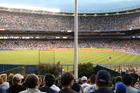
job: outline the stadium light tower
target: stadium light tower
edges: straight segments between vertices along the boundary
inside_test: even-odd
[[[74,57],[74,73],[75,79],[78,79],[78,0],[75,0],[75,11],[74,24],[74,41],[75,45],[74,54],[75,52]]]

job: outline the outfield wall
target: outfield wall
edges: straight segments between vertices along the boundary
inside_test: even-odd
[[[12,49],[0,49],[0,51],[10,51]]]
[[[119,49],[120,51],[127,52],[131,53],[140,54],[140,52],[134,51],[129,50]],[[98,46],[96,47],[99,48],[108,48],[110,47]],[[110,49],[112,49],[111,47]],[[114,49],[115,49],[115,48],[114,47]]]
[[[140,62],[132,62],[128,63],[119,63],[105,64],[93,64],[93,66],[97,67],[95,66],[99,65],[106,68],[116,70],[114,69],[119,69],[132,68],[136,68],[140,67]],[[10,65],[4,64],[0,64],[0,72],[3,72],[8,70],[15,69],[21,67],[25,66],[23,67],[25,67],[25,74],[29,74],[33,73],[38,74],[37,71],[36,65],[15,65],[9,64]],[[74,64],[64,64],[63,66],[62,64],[64,71],[73,71],[74,69]]]
[[[29,74],[33,73],[37,74],[37,70],[36,65],[17,65],[7,64],[9,65],[5,64],[0,64],[0,72],[2,72],[13,69],[17,69],[16,68],[25,66],[25,74]]]

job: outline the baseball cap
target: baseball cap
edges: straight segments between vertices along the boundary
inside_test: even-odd
[[[19,74],[15,74],[14,77],[15,77],[19,80],[24,78],[21,74],[17,73]]]
[[[119,93],[126,93],[126,85],[121,82],[117,82],[115,85],[116,92]]]
[[[81,80],[87,80],[87,77],[85,76],[83,76]]]
[[[98,71],[98,72],[96,76],[97,81],[104,82],[104,83],[109,82],[110,78],[110,76],[109,72],[108,72],[105,70],[102,70]]]

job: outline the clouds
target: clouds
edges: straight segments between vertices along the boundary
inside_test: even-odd
[[[106,10],[115,9],[128,7],[138,5],[140,5],[140,0],[78,0],[78,6],[79,10]],[[23,1],[19,0],[0,0],[0,3],[6,3],[15,4],[32,6],[41,7],[52,8],[56,8],[66,10],[74,10],[74,4],[75,0],[23,0],[25,1],[21,0]]]

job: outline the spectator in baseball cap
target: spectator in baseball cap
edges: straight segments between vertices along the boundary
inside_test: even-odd
[[[105,70],[102,70],[98,71],[98,72],[96,76],[96,84],[98,88],[98,89],[90,93],[115,93],[113,91],[108,89],[110,82],[110,76],[109,72],[108,72]]]
[[[117,82],[115,85],[116,91],[116,93],[126,93],[126,85],[121,82]]]
[[[83,89],[83,90],[87,87],[91,85],[89,84],[87,84],[87,80],[88,80],[86,76],[83,76],[82,79],[81,79],[83,84],[81,85]]]
[[[13,85],[9,87],[8,92],[9,93],[19,93],[21,91],[26,90],[26,87],[22,86],[21,87],[21,82],[24,77],[20,74],[18,73],[19,74],[15,74],[12,81]]]

